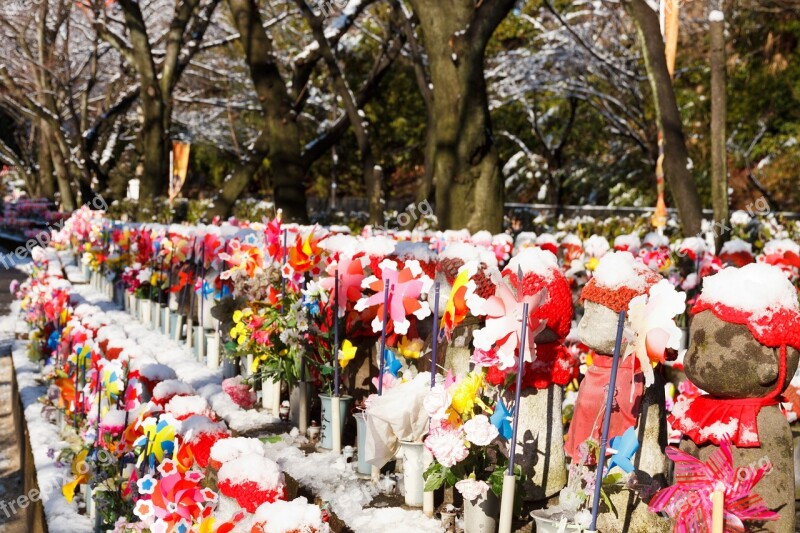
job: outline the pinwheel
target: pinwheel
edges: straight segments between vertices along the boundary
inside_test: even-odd
[[[280,217],[276,217],[264,225],[264,240],[268,256],[274,261],[279,261],[282,259],[283,251],[282,232],[283,234],[281,219]]]
[[[365,277],[364,268],[365,257],[361,256],[357,258],[350,257],[344,254],[340,253],[337,260],[333,261],[325,268],[329,276],[321,279],[319,283],[322,288],[330,292],[334,291],[335,277],[338,271],[339,281],[339,292],[338,296],[339,310],[339,317],[344,316],[348,303],[354,303],[358,301],[361,296],[361,286]]]
[[[357,351],[357,347],[352,344],[350,340],[345,340],[343,343],[338,355],[339,362],[342,368],[345,368],[348,364],[355,356]]]
[[[528,302],[530,315],[543,303],[546,296],[546,290],[525,297],[520,286],[516,296],[505,280],[495,273],[492,278],[496,285],[495,295],[485,300],[473,300],[468,303],[473,314],[486,317],[486,327],[474,332],[474,347],[489,353],[494,347],[498,357],[498,368],[503,371],[516,366],[517,351],[520,343],[523,304]],[[532,323],[528,333],[524,356],[526,361],[532,362],[532,348],[536,336],[546,325],[546,321],[540,321],[540,324]]]
[[[466,317],[469,313],[468,300],[479,299],[475,293],[476,289],[476,282],[470,279],[476,275],[479,266],[476,261],[472,261],[461,266],[455,279],[442,316],[440,327],[446,337],[450,340],[453,331]],[[476,301],[474,305],[479,305],[481,302]]]
[[[490,418],[491,423],[497,428],[500,435],[503,439],[508,440],[512,437],[512,427],[511,420],[512,414],[508,409],[503,401],[499,400],[495,406],[492,414]]]
[[[289,247],[287,261],[283,266],[283,273],[284,277],[298,281],[298,277],[307,272],[309,272],[316,277],[321,271],[319,264],[322,258],[322,249],[318,244],[327,237],[318,235],[318,229],[315,225],[304,237],[299,234],[296,237],[294,246]]]
[[[124,373],[124,369],[118,359],[104,364],[102,375],[102,382],[103,380],[102,390],[109,403],[116,402],[122,393],[125,386]]]
[[[724,490],[724,532],[729,533],[745,533],[745,521],[777,521],[779,514],[767,508],[763,499],[752,491],[772,465],[768,463],[758,468],[751,466],[734,468],[730,441],[722,441],[718,449],[704,462],[674,447],[666,447],[666,454],[675,464],[675,484],[658,492],[650,502],[649,509],[654,512],[665,512],[675,520],[674,533],[707,532],[712,531],[712,492]]]
[[[82,450],[74,456],[71,467],[73,479],[62,487],[62,493],[67,501],[71,504],[78,486],[87,482],[89,478],[89,473],[91,470],[86,463],[86,459],[89,450],[87,448]]]
[[[380,263],[382,278],[380,279],[373,275],[363,280],[362,287],[375,291],[373,295],[361,298],[356,304],[355,310],[359,312],[378,305],[377,314],[372,322],[373,332],[380,332],[383,327],[382,317],[384,303],[389,305],[387,328],[397,334],[406,335],[411,324],[406,315],[413,315],[421,321],[432,313],[427,302],[418,300],[423,293],[427,293],[432,285],[432,280],[423,273],[418,261],[414,260],[407,261],[404,269],[398,272],[396,262],[387,259]],[[390,288],[388,302],[384,302],[384,288],[388,284]]]
[[[664,363],[666,348],[680,349],[681,332],[674,321],[674,317],[685,312],[686,293],[677,291],[669,281],[664,279],[660,281],[651,288],[649,293],[635,297],[630,301],[628,313],[630,328],[627,335],[629,339],[625,356],[633,354],[638,358],[644,375],[646,387],[654,383],[652,363]]]
[[[137,466],[142,464],[145,459],[149,460],[151,466],[164,460],[165,455],[170,455],[174,452],[175,444],[175,421],[168,415],[161,415],[157,420],[153,417],[145,419],[142,423],[143,434],[134,442],[134,447],[142,447],[142,451],[139,456],[137,462]]]
[[[639,444],[635,428],[631,426],[624,432],[622,436],[616,436],[611,439],[610,444],[611,449],[616,450],[609,460],[608,465],[609,472],[615,466],[617,466],[627,473],[631,473],[634,468],[631,460],[639,448]]]
[[[250,278],[263,270],[264,262],[264,256],[261,248],[252,244],[244,243],[236,239],[232,239],[228,244],[227,248],[231,253],[221,252],[217,256],[227,263],[229,268],[221,273],[220,279],[225,280],[230,279],[236,275],[243,275]]]
[[[387,348],[384,352],[385,368],[385,372],[390,373],[393,377],[397,378],[399,370],[402,368],[402,364],[398,358],[393,350]]]

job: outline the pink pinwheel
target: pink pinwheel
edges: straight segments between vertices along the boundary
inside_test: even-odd
[[[423,273],[418,261],[414,260],[406,261],[405,266],[402,270],[398,271],[396,262],[387,259],[380,263],[381,279],[373,275],[363,280],[362,287],[375,291],[373,295],[360,298],[354,309],[359,312],[371,307],[378,306],[377,314],[372,323],[374,332],[380,332],[384,326],[382,321],[384,300],[384,290],[387,283],[390,287],[389,298],[389,305],[387,329],[392,330],[399,335],[406,335],[411,324],[406,315],[413,315],[421,321],[432,313],[428,303],[419,300],[421,295],[428,292],[432,284],[432,280]]]
[[[339,293],[338,297],[339,315],[344,316],[348,303],[354,303],[358,301],[361,296],[361,285],[365,277],[364,270],[364,265],[366,258],[362,255],[356,258],[340,253],[338,259],[332,262],[326,267],[326,271],[329,276],[320,280],[319,285],[326,290],[332,292],[335,286],[335,277],[338,271],[339,281]]]
[[[745,533],[744,521],[772,521],[778,519],[778,514],[767,508],[764,500],[752,490],[772,466],[768,463],[757,469],[752,466],[734,468],[730,441],[722,441],[718,449],[704,462],[674,447],[667,447],[666,452],[669,458],[675,462],[675,484],[658,492],[650,502],[649,509],[654,512],[664,511],[675,520],[674,533],[707,532],[712,531],[712,493],[717,490],[724,491],[724,532],[729,533]]]
[[[487,352],[495,350],[498,357],[498,370],[506,370],[516,366],[516,357],[520,342],[523,304],[529,303],[529,317],[544,303],[547,293],[545,289],[533,295],[523,296],[521,288],[515,293],[507,283],[498,273],[493,273],[493,280],[496,286],[495,294],[487,299],[471,299],[468,303],[473,314],[477,316],[486,316],[486,326],[473,334],[475,348]],[[536,336],[546,326],[546,321],[529,321],[528,336],[524,357],[529,362],[533,361],[531,350]]]

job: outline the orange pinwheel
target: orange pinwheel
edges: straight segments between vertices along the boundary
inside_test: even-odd
[[[469,279],[477,273],[477,262],[469,262],[459,269],[458,274],[453,283],[451,292],[449,297],[440,323],[440,327],[444,332],[448,339],[450,339],[453,331],[466,317],[469,313],[467,300],[470,296],[475,294],[476,284]]]

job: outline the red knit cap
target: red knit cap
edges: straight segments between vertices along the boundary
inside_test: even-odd
[[[631,274],[637,283],[626,283],[621,286],[613,287],[603,285],[597,274],[588,282],[581,293],[581,302],[586,300],[600,304],[618,313],[627,309],[631,300],[637,296],[648,293],[649,289],[664,278],[641,263],[633,261],[633,256],[628,252],[613,252],[605,255],[601,260],[595,272],[597,273],[602,267],[603,263],[621,255],[631,256]]]
[[[568,280],[559,269],[554,255],[547,251],[535,248],[529,248],[522,251],[512,259],[502,273],[510,281],[512,286],[516,287],[519,282],[518,277],[518,269],[522,269],[522,286],[524,295],[534,295],[544,288],[547,288],[547,301],[530,316],[534,319],[543,319],[547,321],[547,325],[560,339],[564,339],[569,333],[573,316],[572,296]],[[532,261],[543,263],[543,268],[530,269]],[[541,271],[546,269],[546,274]]]
[[[729,267],[712,276],[705,278],[702,292],[692,310],[693,315],[709,309],[720,319],[729,323],[746,325],[756,340],[763,345],[773,348],[789,345],[800,351],[800,307],[797,302],[797,291],[779,268],[762,263],[752,263],[740,268]]]

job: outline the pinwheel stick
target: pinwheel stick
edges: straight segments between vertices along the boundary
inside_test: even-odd
[[[716,490],[711,493],[712,505],[712,533],[723,533],[724,527],[724,491]]]
[[[388,308],[390,304],[389,300],[390,298],[390,284],[387,282],[385,286],[384,293],[383,318],[383,325],[379,358],[378,392],[378,396],[382,395],[383,383],[383,378],[385,367],[386,332],[388,320]]]
[[[284,228],[283,231],[283,235],[282,266],[286,264],[287,259],[288,245],[288,229]],[[281,279],[282,283],[281,296],[281,311],[283,315],[285,313],[285,309],[284,300],[286,296],[286,279],[282,274]]]
[[[619,364],[622,339],[626,314],[625,310],[619,311],[617,330],[607,397],[605,408],[597,467],[596,480],[592,505],[592,516],[591,525],[588,531],[596,531],[596,527],[599,508],[599,503],[601,495],[602,483],[608,440],[608,436],[615,389],[617,372]]]
[[[501,502],[499,533],[510,533],[512,524],[516,484],[514,471],[515,467],[515,459],[520,403],[520,397],[525,356],[525,348],[528,330],[528,324],[529,304],[524,302],[523,307],[522,321],[516,380],[515,400],[512,427],[512,437],[510,443],[509,461],[508,468],[503,480],[503,488]]]
[[[338,361],[339,346],[339,273],[337,268],[335,272],[333,310],[334,308],[334,346],[333,355],[334,377],[334,397],[339,397],[339,359]]]
[[[431,352],[431,388],[434,388],[436,384],[437,362],[437,354],[439,330],[439,314],[438,316],[440,293],[440,282],[436,281],[434,289],[434,298],[433,321],[432,354]]]

